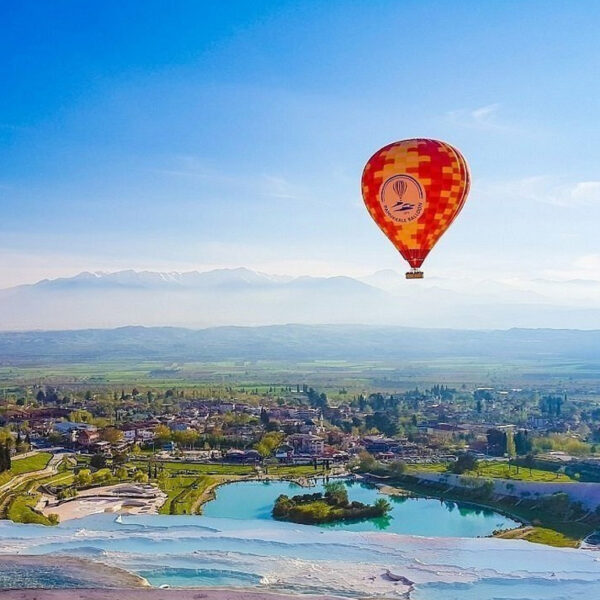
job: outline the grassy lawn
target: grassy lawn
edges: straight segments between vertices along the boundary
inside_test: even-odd
[[[215,475],[251,475],[255,473],[254,467],[250,465],[210,464],[200,463],[190,463],[174,461],[172,462],[156,462],[159,470],[163,469],[170,472],[193,472],[194,474]],[[147,470],[148,465],[148,461],[131,461],[130,464],[142,470]]]
[[[166,501],[160,510],[160,514],[170,514],[174,515],[183,514],[193,514],[194,510],[194,506],[198,500],[204,493],[206,489],[216,481],[213,477],[203,475],[199,476],[176,476],[160,479],[159,484],[161,488],[168,496]]]
[[[64,472],[60,472],[56,474],[38,481],[39,485],[52,485],[69,486],[73,484],[74,476],[74,471],[66,471]]]
[[[40,482],[37,480],[30,480],[22,483],[5,495],[2,504],[2,516],[15,522],[26,523],[33,523],[45,525],[52,525],[52,522],[45,516],[35,511],[34,508],[41,495],[35,491]]]
[[[479,475],[483,477],[511,479],[516,480],[538,482],[572,482],[575,481],[565,474],[552,472],[534,468],[530,470],[524,467],[509,466],[507,462],[489,461],[479,461],[478,470],[465,473],[469,475]],[[433,473],[447,472],[447,464],[443,463],[434,463],[432,464],[419,464],[407,466],[407,472],[411,474],[417,474],[420,472]]]
[[[431,473],[435,473],[446,472],[448,464],[446,463],[432,463],[430,464],[411,464],[407,465],[407,473],[414,474],[421,472]]]
[[[250,465],[238,465],[215,463],[194,463],[174,461],[170,462],[157,462],[158,470],[163,469],[170,472],[178,472],[182,475],[186,475],[187,473],[211,475],[252,475],[256,474],[256,470],[254,466]],[[290,477],[301,477],[321,475],[323,472],[320,466],[316,472],[312,465],[281,465],[277,464],[263,467],[263,471],[268,471],[269,476]],[[145,471],[148,465],[147,461],[140,461],[132,460],[129,464]]]
[[[7,518],[15,522],[22,523],[33,523],[45,525],[50,525],[52,524],[47,517],[33,510],[39,498],[40,494],[25,495],[27,494],[18,494],[13,498],[8,507],[6,514]]]
[[[573,548],[578,546],[578,540],[559,532],[548,528],[540,527],[527,527],[504,532],[495,536],[504,539],[523,539],[535,543],[543,544],[558,547],[569,547]]]
[[[508,466],[508,464],[494,461],[482,462],[479,466],[478,472],[484,477],[499,478],[503,478],[526,481],[539,482],[574,482],[571,478],[564,474],[551,472],[533,468],[530,472],[529,468],[519,467],[518,472],[516,466]]]
[[[13,458],[11,468],[7,471],[0,473],[0,486],[6,483],[16,476],[22,474],[44,469],[46,467],[52,456],[50,453],[42,452],[25,458],[17,459]]]
[[[321,475],[324,474],[320,466],[318,470],[314,469],[312,465],[269,465],[268,468],[262,468],[266,473],[268,470],[268,476],[288,477],[305,477]]]

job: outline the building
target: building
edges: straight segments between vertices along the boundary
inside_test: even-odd
[[[311,434],[296,433],[289,436],[286,441],[289,445],[293,447],[295,453],[303,454],[318,455],[323,454],[325,443],[321,437]]]

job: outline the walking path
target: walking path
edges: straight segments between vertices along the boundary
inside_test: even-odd
[[[19,474],[14,477],[4,484],[0,486],[0,495],[19,485],[29,480],[52,475],[57,473],[57,467],[66,455],[64,454],[57,454],[53,455],[45,468],[40,470]],[[25,457],[16,457],[12,460],[18,460]]]

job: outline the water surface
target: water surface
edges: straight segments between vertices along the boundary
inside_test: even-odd
[[[96,560],[146,577],[152,586],[167,584],[176,587],[236,587],[309,594],[325,594],[355,598],[403,598],[408,587],[385,576],[388,569],[415,582],[411,600],[560,600],[600,598],[600,551],[551,548],[523,541],[456,536],[481,535],[508,522],[498,514],[433,500],[409,499],[396,503],[389,524],[367,521],[332,527],[316,527],[276,521],[269,516],[273,499],[280,493],[296,493],[302,490],[287,483],[247,483],[222,486],[202,516],[139,515],[116,518],[114,514],[93,515],[51,527],[0,522],[0,554],[69,555]],[[0,584],[21,587],[39,585],[45,576],[49,585],[81,586],[81,582],[62,579],[54,582],[52,573],[18,572],[6,572]],[[377,497],[377,490],[356,484],[349,488],[350,498],[370,502]],[[415,537],[398,531],[429,534],[433,537]]]
[[[400,498],[382,494],[373,486],[358,482],[345,481],[350,500],[371,504],[381,497],[386,498],[392,505],[392,511],[385,517],[349,523],[328,524],[324,526],[353,531],[378,531],[425,536],[454,537],[469,537],[488,536],[495,530],[517,527],[519,523],[492,510],[459,503],[422,498]],[[293,483],[281,481],[267,483],[257,482],[239,482],[225,485],[218,488],[216,498],[204,506],[203,515],[219,518],[272,520],[271,511],[276,498],[281,494],[292,495],[325,491],[322,484],[309,488],[303,488]]]

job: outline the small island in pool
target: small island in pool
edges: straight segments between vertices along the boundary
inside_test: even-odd
[[[304,524],[318,524],[365,519],[385,516],[391,509],[390,503],[382,497],[371,504],[365,504],[361,502],[349,501],[347,489],[342,483],[336,482],[325,485],[325,493],[302,494],[293,496],[281,495],[277,498],[273,507],[272,514],[274,519]]]

